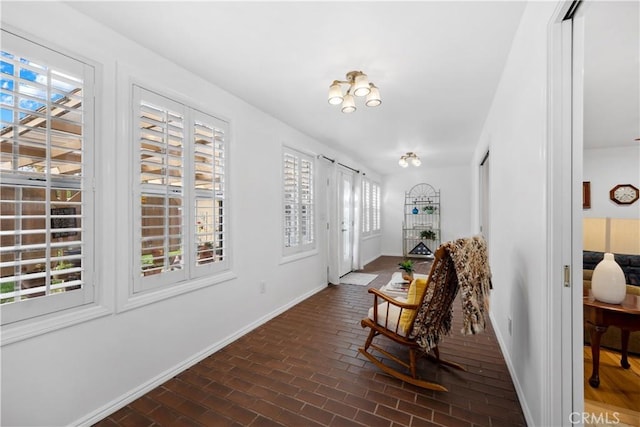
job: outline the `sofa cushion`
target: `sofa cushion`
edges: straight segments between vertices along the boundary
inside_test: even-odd
[[[634,256],[630,255],[618,254],[614,254],[614,258],[617,264],[624,269],[625,268],[631,265],[631,261]]]
[[[604,258],[604,253],[600,252],[588,251],[583,251],[583,269],[588,270],[593,270],[598,263]]]
[[[640,286],[640,267],[628,267],[623,271],[625,271],[626,281],[627,284],[634,286]]]
[[[592,278],[593,274],[593,270],[589,270],[585,269],[583,271],[583,279],[588,281],[590,282]]]

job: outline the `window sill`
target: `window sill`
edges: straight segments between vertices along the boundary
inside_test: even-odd
[[[113,312],[105,307],[93,305],[85,308],[75,309],[71,309],[62,314],[56,313],[41,318],[22,321],[1,327],[1,337],[0,346],[2,346],[14,343],[78,324],[88,322],[88,321],[113,314]]]
[[[289,255],[286,255],[282,257],[279,264],[281,265],[297,261],[306,258],[314,256],[318,254],[318,250],[316,249],[306,251]]]
[[[364,235],[363,236],[362,240],[370,240],[375,238],[379,238],[381,237],[381,233],[378,231],[368,234]]]
[[[172,285],[155,290],[151,290],[132,295],[118,308],[117,312],[122,312],[134,309],[163,300],[182,295],[186,293],[234,279],[238,276],[233,271],[226,271],[216,275],[198,278],[182,283]]]

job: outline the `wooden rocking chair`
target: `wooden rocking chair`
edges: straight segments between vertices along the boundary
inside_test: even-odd
[[[435,253],[435,259],[422,290],[418,279],[413,281],[409,290],[406,302],[395,299],[376,289],[370,288],[368,292],[374,294],[374,304],[369,312],[369,316],[361,321],[361,326],[371,329],[365,344],[359,351],[384,372],[394,377],[420,387],[440,391],[448,391],[443,385],[418,378],[416,370],[416,358],[418,354],[426,357],[438,363],[465,371],[464,367],[456,363],[440,359],[438,344],[440,337],[449,333],[451,327],[452,305],[459,288],[459,284],[454,262],[449,253],[456,245],[442,244]],[[372,342],[379,334],[408,348],[409,354],[408,362],[387,351]],[[378,358],[371,353],[372,349],[409,370],[410,376],[384,363],[382,357]],[[481,255],[485,258],[480,262],[486,262],[486,252]],[[483,240],[481,248],[486,249]],[[469,332],[474,333],[482,328]],[[428,354],[432,350],[433,355]]]

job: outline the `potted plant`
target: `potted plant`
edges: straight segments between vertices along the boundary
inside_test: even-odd
[[[400,269],[404,271],[402,275],[403,280],[409,281],[413,281],[414,264],[413,260],[407,259],[404,260],[398,264]]]
[[[436,238],[436,233],[434,230],[428,229],[426,230],[422,230],[420,234],[420,238],[424,240],[435,240]]]

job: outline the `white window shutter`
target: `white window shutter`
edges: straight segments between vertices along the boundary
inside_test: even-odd
[[[93,192],[91,187],[93,166],[93,67],[3,31],[1,88],[1,152],[0,157],[1,189],[1,222],[0,301],[2,305],[2,325],[86,304],[94,299],[91,273],[93,230]]]

